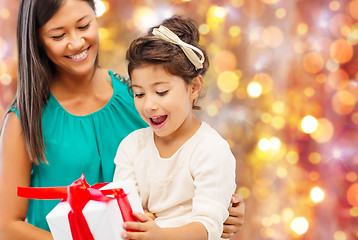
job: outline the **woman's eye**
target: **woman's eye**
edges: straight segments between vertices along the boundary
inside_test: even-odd
[[[50,37],[55,40],[59,40],[62,39],[65,34],[63,34],[59,35]]]
[[[90,25],[90,23],[89,23],[85,25],[78,28],[81,30],[87,29]]]
[[[163,96],[167,94],[168,92],[168,90],[164,91],[158,92],[156,93],[160,96]]]

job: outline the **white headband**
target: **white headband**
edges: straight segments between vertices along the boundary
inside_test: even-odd
[[[203,63],[205,59],[202,51],[194,46],[186,43],[181,40],[177,35],[167,28],[162,25],[158,28],[154,28],[152,32],[152,34],[161,39],[177,45],[181,48],[187,57],[195,67],[196,69],[197,70],[203,68]],[[194,51],[200,54],[201,58],[199,58],[197,54],[194,53]]]

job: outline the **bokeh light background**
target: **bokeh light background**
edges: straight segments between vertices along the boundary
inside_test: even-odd
[[[238,192],[244,197],[246,204],[245,224],[241,232],[235,239],[324,239],[343,240],[358,239],[358,108],[358,0],[201,0],[97,0],[99,29],[101,39],[100,62],[102,66],[126,75],[125,52],[131,40],[146,32],[147,28],[174,14],[184,14],[196,20],[200,26],[201,42],[207,49],[212,64],[205,78],[206,96],[201,100],[202,110],[197,114],[213,126],[228,140],[237,159],[238,166],[237,173]],[[0,115],[4,114],[15,92],[17,75],[16,38],[16,22],[19,0],[0,0]]]

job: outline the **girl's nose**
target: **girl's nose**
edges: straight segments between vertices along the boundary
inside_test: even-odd
[[[155,100],[149,97],[147,97],[145,103],[145,110],[148,111],[153,111],[158,109],[158,105]]]

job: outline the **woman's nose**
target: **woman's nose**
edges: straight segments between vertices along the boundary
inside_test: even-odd
[[[78,51],[82,49],[85,44],[85,39],[81,36],[74,34],[73,33],[68,43],[68,48],[73,51]]]

